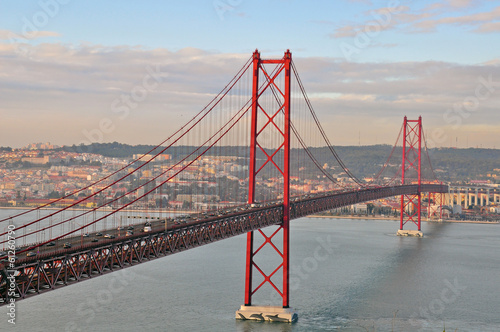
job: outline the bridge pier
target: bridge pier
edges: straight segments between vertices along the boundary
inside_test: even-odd
[[[414,237],[423,237],[423,232],[416,230],[403,230],[401,229],[397,231],[397,236]]]
[[[298,320],[298,316],[296,312],[291,308],[285,308],[278,306],[248,306],[242,305],[238,311],[237,309],[235,318],[241,320],[250,320],[263,321],[276,322],[293,323]]]

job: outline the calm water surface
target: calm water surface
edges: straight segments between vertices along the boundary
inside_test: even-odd
[[[17,302],[17,323],[14,329],[21,331],[442,331],[445,325],[447,331],[500,331],[500,225],[423,223],[425,237],[421,239],[395,237],[399,223],[393,221],[304,218],[292,222],[291,237],[291,304],[300,315],[297,324],[264,323],[234,320],[235,312],[243,302],[245,236],[240,236],[150,262]],[[273,294],[269,288],[258,292],[253,301],[257,304],[273,304]],[[6,308],[1,306],[0,330],[10,330],[14,327],[7,323]],[[276,260],[275,253],[267,252],[259,258],[262,265]]]

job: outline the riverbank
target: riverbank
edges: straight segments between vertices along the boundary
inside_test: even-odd
[[[398,221],[401,219],[394,217],[370,216],[364,216],[342,215],[311,215],[310,218],[322,218],[343,219],[347,219],[370,220],[387,220]],[[488,222],[486,221],[462,220],[444,219],[442,221],[434,220],[429,220],[422,218],[422,221],[440,223],[440,222],[459,223],[464,223],[487,224],[499,224],[499,222],[497,221]]]
[[[179,210],[170,210],[148,209],[138,209],[140,210],[132,209],[124,209],[119,212],[128,212],[128,213],[132,212],[143,213],[160,213],[183,214],[187,214],[194,213],[193,211]],[[0,210],[20,210],[31,211],[31,210],[35,211],[37,208],[35,207],[15,207],[0,207]],[[88,208],[68,208],[64,211],[88,211],[93,210]],[[44,207],[37,210],[62,210],[64,207]],[[112,208],[100,208],[95,211],[104,212],[110,212],[116,210]]]
[[[363,216],[343,215],[311,215],[307,217],[314,218],[323,218],[344,219],[350,219],[371,220],[393,220],[395,221],[400,219],[398,218],[393,217],[373,216]]]
[[[372,220],[386,220],[399,221],[399,217],[377,216],[372,216],[336,215],[311,215],[307,217],[314,218],[322,218],[345,219]],[[135,213],[158,214],[162,213],[179,215],[180,214],[185,214],[196,213],[192,211],[170,210],[160,210],[162,211],[156,209],[142,210],[124,209],[119,212],[126,213]],[[463,220],[444,219],[441,221],[433,220],[429,220],[422,218],[422,221],[433,222],[471,223],[482,224],[499,224],[500,222],[496,221],[489,222],[485,221]],[[30,209],[26,207],[0,207],[0,209],[23,210],[35,210],[35,208]],[[65,211],[88,211],[92,209],[78,208],[69,208]],[[115,209],[109,208],[101,208],[97,211],[104,213],[108,213],[113,211]],[[61,210],[61,208],[51,208],[45,207],[38,210]]]

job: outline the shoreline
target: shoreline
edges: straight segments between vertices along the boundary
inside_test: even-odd
[[[123,209],[118,212],[129,212],[152,213],[170,213],[185,214],[194,213],[193,211],[177,210],[162,210],[148,209],[150,210],[144,209],[139,210],[131,209]],[[36,207],[0,207],[0,209],[25,210],[27,211],[36,209]],[[69,208],[65,211],[89,211],[93,209],[79,208]],[[95,211],[106,212],[114,211],[116,209],[108,208],[101,208]],[[38,210],[60,210],[63,208],[53,207],[45,207]]]
[[[346,219],[371,220],[383,220],[398,221],[401,219],[394,217],[370,216],[361,216],[345,215],[341,216],[331,215],[319,215],[317,214],[308,216],[306,217],[313,218]],[[499,224],[500,221],[490,221],[492,222],[484,221],[465,220],[443,219],[442,221],[422,219],[423,222],[446,223],[463,223],[486,224]],[[156,210],[152,209],[148,210],[133,210],[126,209],[119,211],[128,213],[132,212],[141,213],[164,213],[185,214],[196,213],[192,211],[174,210]],[[17,207],[0,207],[0,209],[27,210],[31,210],[35,208]],[[74,208],[70,208],[65,211],[88,211],[92,209]],[[60,210],[60,208],[41,208],[38,210]],[[108,208],[106,209],[101,209],[100,212],[110,212],[114,210]]]
[[[356,216],[348,215],[344,216],[326,215],[311,215],[307,217],[314,218],[318,218],[341,219],[347,219],[370,220],[382,220],[399,221],[399,218],[391,217],[384,217],[378,216],[374,217],[368,216]],[[486,224],[499,224],[499,221],[494,221],[490,222],[486,221],[462,220],[444,219],[442,221],[434,220],[427,220],[422,219],[423,222],[440,223],[463,223]]]

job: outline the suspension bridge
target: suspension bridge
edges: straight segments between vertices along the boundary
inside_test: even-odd
[[[370,181],[357,178],[343,162],[328,138],[305,90],[290,52],[286,51],[281,59],[264,59],[256,50],[227,85],[200,111],[165,140],[143,154],[114,168],[97,181],[89,181],[80,188],[40,206],[0,220],[0,245],[3,249],[0,259],[0,305],[42,293],[155,259],[242,234],[246,234],[246,276],[244,282],[244,302],[235,318],[292,322],[298,317],[290,306],[289,274],[290,220],[358,203],[396,196],[400,203],[400,234],[421,235],[421,210],[425,207],[422,198],[423,192],[433,196],[426,204],[442,205],[449,188],[436,178],[427,150],[421,119],[405,119],[390,155]],[[254,294],[268,290],[276,292],[282,301],[275,306],[256,306],[253,302]],[[276,265],[269,266],[265,259],[270,253],[278,257]],[[190,211],[181,214],[174,206]]]

